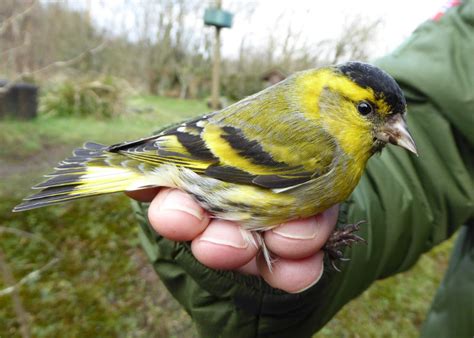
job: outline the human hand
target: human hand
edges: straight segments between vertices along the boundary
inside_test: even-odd
[[[297,293],[305,290],[318,282],[323,272],[323,262],[324,252],[321,250],[336,226],[339,208],[337,204],[321,214],[308,218],[288,222],[264,233],[265,243],[275,259],[271,273],[262,255],[258,255],[259,249],[245,241],[241,227],[237,223],[213,218],[190,196],[176,189],[164,188],[154,188],[126,193],[128,196],[142,202],[151,202],[148,214],[149,221],[153,228],[163,237],[176,241],[191,241],[192,252],[196,259],[204,265],[212,269],[235,270],[245,274],[259,275],[271,286],[292,293]]]

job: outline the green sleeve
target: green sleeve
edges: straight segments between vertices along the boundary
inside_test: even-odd
[[[440,337],[465,337],[472,338],[474,335],[474,233],[474,223],[468,226],[464,226],[460,232],[446,273],[443,281],[435,297],[430,311],[422,328],[421,335],[422,338]]]
[[[458,194],[449,193],[445,198],[449,198],[448,203],[439,203],[436,216],[448,219],[445,227],[436,226],[433,230],[432,240],[436,243],[447,237],[460,222],[465,224],[459,234],[447,271],[422,328],[421,337],[474,337],[474,236],[473,197],[474,149],[474,65],[473,61],[474,49],[474,1],[471,0],[456,8],[450,10],[438,21],[433,21],[421,26],[409,40],[396,51],[381,61],[380,65],[397,78],[402,85],[409,101],[421,105],[429,103],[430,109],[425,110],[437,119],[442,119],[447,122],[445,128],[449,128],[456,143],[462,163],[469,173],[470,177],[443,182],[443,177],[433,180],[434,184],[447,183],[445,190],[459,190]],[[451,170],[453,178],[461,172],[455,162],[451,162],[451,154],[445,154],[443,148],[439,148],[443,153],[438,155]],[[468,210],[466,218],[463,214],[454,215],[463,201],[460,197],[461,192],[468,197],[465,201]],[[438,134],[433,130],[432,140],[443,142],[445,133]],[[428,129],[431,124],[430,119],[424,122]]]
[[[191,316],[201,337],[308,337],[323,327],[345,304],[368,288],[374,281],[409,269],[422,254],[450,236],[474,216],[473,152],[474,136],[472,132],[474,112],[474,64],[471,59],[474,54],[474,3],[470,1],[448,12],[439,22],[429,21],[416,31],[410,40],[395,52],[377,63],[399,81],[406,94],[409,106],[409,125],[420,154],[418,158],[401,149],[390,146],[381,155],[371,159],[365,174],[349,200],[341,206],[339,225],[365,220],[369,221],[360,234],[368,240],[368,245],[358,245],[345,253],[352,260],[345,264],[341,273],[326,269],[320,282],[308,290],[299,294],[289,294],[272,288],[259,278],[230,272],[207,269],[193,258],[188,243],[177,243],[162,238],[151,230],[145,218],[147,205],[134,204],[142,229],[142,241],[155,269],[169,290]],[[458,248],[459,260],[473,271],[472,244],[463,250]],[[474,289],[471,275],[464,285],[471,296]],[[439,294],[434,306],[444,306],[443,294]],[[459,268],[451,268],[454,279],[463,274]],[[452,287],[453,283],[448,275],[444,285]],[[428,332],[432,317],[430,316],[424,332]]]

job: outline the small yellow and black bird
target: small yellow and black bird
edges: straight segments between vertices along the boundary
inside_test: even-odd
[[[415,144],[406,127],[406,102],[400,88],[391,76],[374,66],[359,61],[300,72],[275,85],[219,111],[183,123],[151,137],[109,146],[87,143],[58,165],[46,181],[32,188],[41,190],[28,198],[13,211],[22,211],[90,196],[157,186],[175,187],[189,193],[206,209],[216,217],[239,222],[246,229],[254,231],[268,230],[285,221],[316,214],[346,199],[356,186],[371,155],[381,150],[387,142],[398,145],[416,154]]]

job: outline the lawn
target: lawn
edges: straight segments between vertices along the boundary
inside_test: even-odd
[[[141,96],[132,98],[129,103],[132,108],[126,116],[112,121],[99,121],[91,119],[38,119],[34,121],[0,121],[0,260],[6,261],[15,281],[25,281],[13,292],[7,288],[8,272],[0,271],[0,337],[13,337],[22,335],[19,321],[24,321],[34,337],[109,337],[191,337],[196,336],[191,320],[171,297],[152,270],[137,241],[137,229],[126,198],[122,194],[83,200],[74,203],[17,214],[9,212],[28,191],[30,186],[75,147],[88,140],[105,143],[113,143],[145,136],[162,126],[207,111],[202,101],[183,101],[166,98]],[[424,256],[413,270],[379,282],[357,299],[348,304],[316,337],[392,336],[415,337],[446,267],[453,241],[449,241]]]

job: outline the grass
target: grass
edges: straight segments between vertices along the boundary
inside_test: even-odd
[[[9,211],[28,191],[30,186],[55,163],[68,155],[73,148],[88,140],[106,143],[113,143],[145,136],[165,124],[176,122],[207,110],[202,101],[185,101],[147,96],[130,98],[131,113],[121,118],[109,121],[100,121],[89,119],[38,119],[34,121],[0,121],[0,230],[0,247],[16,281],[52,261],[51,267],[18,288],[23,313],[33,337],[81,337],[88,336],[109,337],[194,337],[196,333],[190,319],[171,297],[154,273],[137,241],[137,229],[126,198],[118,195],[80,201],[59,207],[35,210],[27,213],[13,214]],[[423,257],[413,270],[376,283],[369,290],[346,306],[316,337],[396,336],[415,337],[446,267],[452,241],[448,241]],[[0,338],[21,336],[18,316],[11,295],[1,295],[7,286],[0,276]],[[5,228],[23,230],[35,236],[27,236],[13,232],[4,232]]]
[[[443,243],[427,254],[423,255],[414,268],[404,273],[374,283],[367,291],[344,307],[315,337],[319,338],[340,337],[418,337],[420,328],[437,289],[443,277],[454,242],[453,238]]]
[[[1,246],[16,280],[56,258],[58,262],[40,276],[20,288],[20,295],[33,337],[94,337],[117,337],[121,336],[144,337],[153,333],[154,337],[192,336],[194,331],[190,320],[174,300],[169,297],[166,290],[149,266],[147,259],[138,247],[135,224],[128,202],[124,196],[111,196],[91,201],[83,201],[60,208],[51,208],[47,211],[34,211],[25,215],[17,216],[10,213],[11,204],[3,202],[1,206],[2,223],[10,227],[36,234],[51,243],[51,248],[36,239],[26,239],[13,234],[2,234]],[[0,302],[0,337],[18,336],[17,316],[9,296],[2,296]],[[0,289],[6,287],[0,283]]]
[[[10,211],[29,191],[29,187],[37,181],[40,175],[48,172],[54,164],[70,154],[71,150],[88,140],[109,144],[143,137],[166,124],[174,123],[206,111],[205,103],[143,97],[130,99],[130,105],[140,113],[131,113],[119,119],[101,121],[90,119],[64,118],[39,119],[32,121],[0,121],[0,180],[0,247],[16,281],[33,271],[37,270],[49,262],[57,260],[49,269],[19,288],[23,308],[33,337],[65,336],[72,337],[96,336],[159,337],[195,337],[195,331],[189,318],[169,294],[153,271],[138,243],[136,223],[130,211],[128,199],[120,194],[95,199],[83,200],[62,207],[34,210],[28,213],[14,214]],[[18,316],[10,295],[0,296],[0,337],[11,337],[20,336]],[[36,235],[32,239],[16,233],[2,232],[4,228],[21,230]],[[0,276],[0,292],[7,286]]]
[[[103,120],[72,118],[39,118],[33,121],[26,121],[6,120],[0,122],[0,139],[2,143],[0,150],[0,156],[9,160],[17,158],[22,160],[29,156],[34,156],[36,152],[43,151],[47,148],[55,148],[63,146],[79,146],[86,140],[93,140],[104,143],[114,143],[145,136],[166,125],[171,124],[207,111],[208,109],[204,102],[195,100],[180,100],[149,96],[136,96],[129,100],[130,112],[123,117],[110,120]]]

